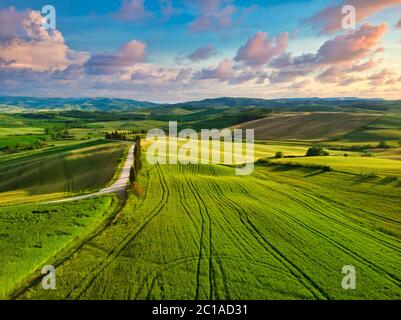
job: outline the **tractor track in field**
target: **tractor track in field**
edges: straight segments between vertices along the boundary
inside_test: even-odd
[[[250,220],[247,214],[243,208],[233,201],[227,197],[226,200],[230,203],[234,210],[238,213],[240,220],[244,226],[249,232],[260,244],[263,247],[285,267],[306,289],[313,295],[315,299],[320,299],[322,295],[326,299],[330,299],[327,293],[322,289],[307,274],[294,263],[289,260],[281,251],[268,241],[266,239],[263,235]],[[252,211],[254,213],[258,213],[253,210]],[[216,187],[220,188],[219,186]]]
[[[303,207],[316,213],[321,216],[323,216],[337,223],[347,229],[356,232],[356,233],[364,236],[381,243],[382,244],[390,247],[397,252],[401,253],[401,248],[396,246],[392,243],[380,238],[376,237],[369,232],[364,232],[358,228],[350,225],[329,215],[323,213],[317,210],[313,207],[301,201],[297,198],[292,196],[288,193],[283,192],[276,189],[268,186],[260,182],[256,183],[260,185],[282,195],[283,196],[289,198]],[[338,207],[345,206],[344,204],[325,198],[324,199],[329,201],[334,204]],[[321,200],[321,198],[315,198],[307,193],[302,193],[302,195],[310,198],[313,200]],[[291,186],[292,189],[298,192],[298,187]],[[356,221],[354,223],[359,226],[361,224]],[[390,219],[392,222],[401,223]],[[387,238],[390,235],[385,234]],[[332,210],[332,207],[327,209]],[[355,219],[350,219],[353,221]],[[387,221],[388,219],[384,220]]]
[[[375,263],[361,256],[355,252],[341,244],[339,242],[329,238],[320,232],[313,228],[305,225],[302,222],[297,223],[302,226],[308,230],[314,233],[323,239],[324,239],[344,252],[356,259],[360,262],[366,263],[369,268],[376,272],[378,272],[386,275],[388,279],[401,288],[401,278],[395,275],[390,273],[379,266]],[[347,228],[352,230],[362,235],[366,236],[366,234],[355,228],[353,228],[348,225],[320,212],[307,204],[296,198],[287,194],[285,195],[293,201],[306,208],[322,215],[329,219],[333,220]],[[375,241],[382,242],[374,237],[373,238]],[[282,212],[288,216],[288,213]]]
[[[362,211],[384,222],[388,222],[393,223],[399,225],[401,225],[401,221],[392,219],[375,213],[370,211]],[[342,206],[346,207],[350,205],[344,202],[341,202],[337,200],[336,201],[327,197],[323,195],[321,195],[320,198],[325,200],[326,201],[334,204],[339,207]],[[296,186],[294,187],[304,189],[308,192],[305,193],[307,194],[311,192],[308,188],[304,188]],[[361,224],[359,220],[353,219],[353,221],[357,223],[357,224]],[[359,210],[361,209],[357,208],[355,209]]]
[[[182,188],[177,188],[177,191],[179,195],[180,202],[182,205],[185,211],[189,217],[194,226],[196,226],[196,225],[192,216],[189,210],[184,203],[182,192],[181,193]],[[222,268],[222,264],[219,258],[218,257],[218,261],[219,267],[221,271],[223,279],[223,283],[225,290],[226,299],[229,299],[229,293],[227,288],[226,277],[223,269]],[[199,285],[200,271],[200,261],[199,254],[196,258],[198,259],[197,270],[197,289],[196,298],[199,294],[199,290],[200,284]],[[163,271],[168,270],[169,266],[168,265],[172,263],[177,262],[182,259],[177,259],[172,261],[168,261],[170,262],[164,266]],[[202,235],[200,234],[199,233],[197,228],[196,228],[199,239],[199,245],[201,248],[202,244]],[[184,262],[190,261],[194,259],[194,257],[188,257],[183,259],[183,263]],[[185,181],[189,189],[190,187],[187,181]],[[178,185],[176,181],[174,181],[174,182],[176,186]]]
[[[45,202],[47,204],[68,202],[86,199],[98,196],[114,193],[119,193],[124,192],[128,184],[129,180],[129,175],[130,169],[134,161],[133,152],[135,147],[135,143],[132,143],[132,145],[128,152],[127,157],[124,164],[119,177],[112,185],[102,189],[97,192],[78,196]],[[65,176],[66,176],[66,181],[64,189],[64,193],[73,191],[75,189],[74,184],[74,180],[68,165],[68,161],[60,155],[60,158],[62,158],[62,164]]]
[[[323,215],[329,219],[333,221],[335,221],[344,227],[355,232],[359,234],[361,234],[371,239],[381,243],[386,246],[390,247],[394,250],[400,253],[401,253],[401,248],[396,246],[392,243],[388,242],[388,241],[374,236],[369,233],[364,232],[356,227],[354,227],[339,220],[329,216],[327,214],[321,213]],[[400,224],[401,222],[390,219],[383,219],[379,218],[382,216],[377,216],[378,220]],[[366,229],[361,223],[354,219],[349,219],[356,225]],[[344,204],[335,201],[329,201],[339,207]],[[316,200],[317,199],[312,196],[307,194],[305,194],[305,196],[312,199],[312,200]],[[383,233],[387,238],[388,236],[392,237],[394,236]],[[314,210],[315,212],[319,212],[315,209]]]
[[[331,239],[324,235],[319,231],[311,227],[307,226],[301,222],[296,222],[292,216],[293,221],[302,227],[318,236],[326,241],[327,241],[339,249],[343,252],[356,259],[360,262],[366,263],[368,267],[372,270],[381,274],[385,274],[388,280],[400,287],[401,285],[401,279],[395,275],[390,273],[379,266],[375,263],[361,256],[355,252],[348,248],[343,245],[337,241]],[[336,219],[317,210],[308,204],[289,194],[275,189],[267,186],[264,186],[267,188],[284,196],[288,198],[295,203],[309,210],[325,217],[341,225],[347,229],[382,243],[384,245],[392,245],[382,240],[366,234],[356,228],[352,227],[347,224]],[[289,218],[288,214],[282,210],[279,211]],[[399,251],[398,248],[393,250]]]
[[[45,181],[44,166],[44,159],[42,158],[39,163],[38,169],[39,181],[39,186],[43,186]]]
[[[217,299],[219,299],[218,295],[218,290],[214,290],[215,287],[217,287],[216,275],[214,271],[213,261],[213,257],[215,257],[217,261],[220,271],[222,275],[223,286],[225,291],[225,295],[229,297],[229,293],[227,287],[226,276],[222,268],[222,264],[218,256],[213,254],[214,250],[215,251],[212,240],[212,221],[209,210],[203,199],[200,195],[192,181],[189,180],[188,184],[193,192],[195,196],[195,190],[200,202],[197,200],[198,204],[201,203],[207,215],[209,224],[209,282],[210,288],[209,299],[213,299],[213,293],[215,293]],[[213,167],[208,167],[212,175],[216,174],[211,168]],[[199,170],[199,166],[195,167]]]
[[[151,212],[145,217],[140,226],[136,225],[130,229],[126,235],[109,253],[104,259],[97,264],[97,266],[84,276],[80,284],[76,286],[67,294],[66,299],[79,299],[91,286],[94,282],[97,276],[107,268],[112,262],[116,260],[121,253],[142,231],[148,224],[151,221],[159,214],[166,205],[169,197],[169,191],[166,183],[160,172],[159,166],[157,166],[157,170],[159,177],[160,184],[162,188],[162,194],[161,199]]]
[[[333,221],[347,229],[357,233],[358,234],[366,237],[378,242],[387,247],[391,247],[395,251],[401,253],[401,248],[396,246],[392,243],[380,238],[378,238],[370,234],[370,232],[365,232],[356,227],[353,226],[315,209],[315,208],[304,202],[295,197],[291,196],[285,192],[279,191],[270,187],[266,186],[265,187],[275,191],[275,192],[279,193],[284,196],[289,198],[296,203],[309,210],[315,213]],[[301,194],[315,201],[320,199],[305,193]],[[337,205],[341,204],[334,201],[331,202]],[[384,234],[387,238],[390,235]],[[355,222],[355,224],[359,226],[359,223]],[[295,191],[299,191],[296,188]],[[295,189],[292,187],[293,191]],[[330,207],[326,209],[331,209]],[[354,221],[353,219],[350,220]]]
[[[346,247],[337,241],[325,235],[321,232],[314,228],[309,226],[302,222],[298,219],[292,216],[286,212],[282,210],[280,210],[281,213],[296,224],[309,232],[326,241],[346,254],[360,262],[366,265],[372,270],[381,274],[385,274],[388,280],[389,280],[396,285],[400,287],[400,280],[378,266],[350,249]]]
[[[188,186],[188,188],[193,196],[197,204],[199,212],[199,216],[201,217],[201,227],[199,244],[198,265],[197,263],[196,281],[197,285],[195,295],[195,300],[198,300],[201,286],[201,266],[203,258],[204,235],[205,225],[205,220],[203,216],[200,204],[186,177],[185,176],[185,180]],[[210,270],[209,272],[209,278],[210,276]],[[210,277],[209,279],[209,285],[210,283]]]
[[[18,170],[17,174],[17,178],[16,178],[14,183],[13,186],[14,189],[18,189],[18,188],[20,184],[20,180],[22,175],[23,175],[26,164],[27,163],[23,163]]]
[[[191,180],[186,177],[184,177],[194,198],[197,203],[202,221],[201,236],[200,243],[201,243],[200,247],[198,267],[197,274],[197,286],[196,295],[195,299],[198,300],[199,296],[200,285],[201,263],[203,256],[203,252],[204,234],[206,233],[209,239],[208,256],[208,265],[209,287],[209,300],[213,298],[214,284],[213,256],[212,233],[212,223],[209,211],[201,196],[199,194],[196,187]],[[207,217],[207,222],[202,213],[202,207]],[[205,230],[206,228],[209,230]],[[209,226],[207,227],[206,224]]]
[[[366,213],[378,219],[379,220],[393,223],[399,225],[401,225],[401,221],[392,219],[375,213],[370,211],[364,211],[364,213]],[[323,194],[322,194],[318,197],[326,201],[334,204],[338,207],[345,206],[343,207],[351,206],[347,203],[343,202],[329,198]],[[307,192],[302,192],[302,194],[308,195],[310,198],[309,194],[317,192],[313,189],[305,187],[303,187],[293,183],[289,184],[287,184],[293,188],[305,190]],[[265,176],[259,173],[259,174],[254,175],[263,180],[266,178]],[[365,193],[358,191],[359,194],[370,196],[373,194],[371,193],[365,192]],[[359,220],[351,219],[357,224],[361,224]],[[259,182],[255,182],[262,186],[264,184],[260,182]],[[393,197],[389,196],[387,197],[391,198]],[[357,209],[359,210],[358,206]]]
[[[65,177],[66,180],[64,186],[64,193],[66,193],[73,192],[75,188],[74,187],[74,178],[73,176],[67,160],[62,156],[60,156],[60,157],[62,164],[63,170]]]

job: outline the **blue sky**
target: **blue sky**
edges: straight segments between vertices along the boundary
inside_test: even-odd
[[[184,0],[60,1],[13,1],[3,0],[0,4],[0,16],[15,17],[15,24],[4,20],[5,30],[15,27],[15,32],[0,32],[0,45],[5,53],[0,58],[0,79],[3,85],[0,93],[14,95],[24,92],[34,95],[57,96],[90,96],[105,95],[168,101],[226,95],[271,97],[286,96],[314,96],[323,94],[321,88],[333,87],[326,95],[374,95],[397,98],[394,94],[388,94],[392,88],[398,88],[400,75],[389,71],[389,65],[399,65],[400,28],[395,27],[401,17],[401,0],[352,0],[348,1],[294,0],[290,1],[264,0]],[[57,35],[50,34],[48,38],[29,38],[33,33],[23,29],[27,20],[36,18],[26,12],[40,10],[45,3],[56,7]],[[330,28],[330,20],[340,19],[341,6],[346,3],[354,4],[357,14],[357,25],[353,31]],[[350,59],[342,57],[339,49],[337,54],[338,58],[321,56],[319,50],[322,46],[333,47],[331,40],[350,47],[345,49]],[[46,44],[54,51],[54,59],[48,65],[33,54],[39,54]],[[373,41],[365,47],[352,49],[351,41],[360,41],[366,31]],[[285,65],[275,63],[279,57],[293,60]],[[32,77],[37,83],[27,88],[26,77]],[[308,53],[311,57],[301,68],[299,63]],[[187,56],[195,52],[201,59],[191,60]],[[359,74],[351,68],[354,64],[362,66]],[[376,73],[382,76],[382,82],[376,81]],[[346,39],[341,37],[350,32],[355,32]],[[26,57],[32,51],[32,57]]]

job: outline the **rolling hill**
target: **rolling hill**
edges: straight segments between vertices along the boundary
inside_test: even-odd
[[[379,115],[366,114],[360,113],[347,113],[341,112],[335,113],[319,112],[313,113],[277,113],[265,118],[243,123],[234,127],[244,129],[255,129],[255,138],[259,140],[307,140],[316,141],[339,138],[379,118]]]

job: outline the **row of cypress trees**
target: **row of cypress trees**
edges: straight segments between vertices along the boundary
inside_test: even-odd
[[[137,181],[137,176],[139,172],[142,168],[141,151],[141,140],[139,136],[136,136],[135,141],[135,146],[133,154],[134,156],[134,163],[130,170],[130,180],[131,184],[132,184]]]

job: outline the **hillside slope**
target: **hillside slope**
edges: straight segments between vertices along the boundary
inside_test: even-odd
[[[318,112],[314,113],[284,113],[274,114],[268,117],[262,119],[246,122],[236,126],[236,128],[247,129],[255,129],[255,138],[259,140],[310,140],[314,141],[340,137],[369,123],[380,117],[379,115],[356,113],[339,113]]]

